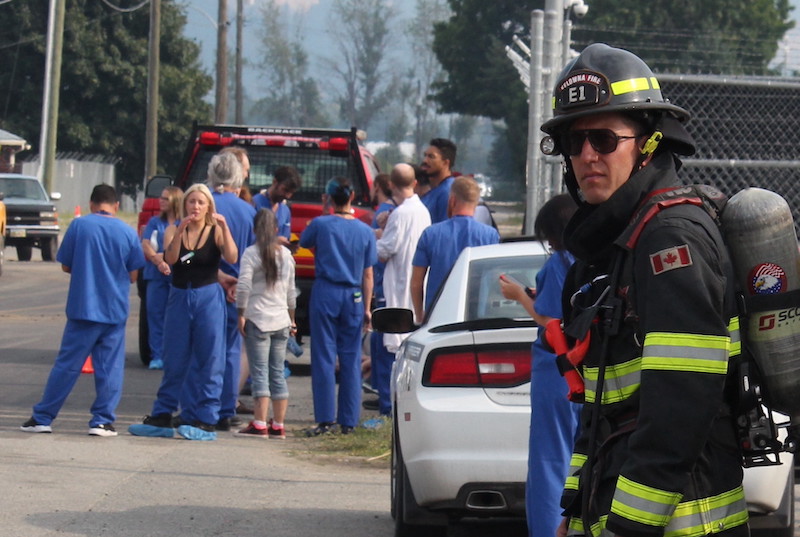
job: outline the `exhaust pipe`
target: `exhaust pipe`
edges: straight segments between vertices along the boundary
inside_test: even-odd
[[[508,505],[503,494],[497,491],[489,490],[477,490],[469,493],[466,502],[466,508],[481,511],[497,511],[507,509]]]

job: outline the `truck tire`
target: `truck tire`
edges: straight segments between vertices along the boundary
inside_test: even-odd
[[[52,238],[43,239],[41,245],[41,255],[43,261],[51,262],[56,260],[57,251],[58,247],[58,237],[50,237]]]
[[[24,261],[26,262],[31,260],[32,254],[32,246],[28,244],[23,245],[19,245],[16,247],[17,255],[19,261]]]

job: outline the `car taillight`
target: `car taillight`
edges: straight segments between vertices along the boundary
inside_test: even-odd
[[[474,350],[474,349],[449,350],[435,354],[429,358],[426,377],[423,382],[426,386],[451,386],[508,387],[522,384],[530,380],[531,366],[530,347],[507,349],[499,348]]]

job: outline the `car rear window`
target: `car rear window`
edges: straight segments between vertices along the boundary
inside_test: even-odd
[[[500,318],[522,319],[531,317],[518,302],[503,297],[498,280],[501,274],[507,274],[526,286],[535,288],[535,279],[536,275],[543,265],[546,259],[545,255],[531,255],[474,260],[470,263],[468,278],[468,302],[466,316],[466,321]]]
[[[299,171],[302,178],[302,185],[300,190],[294,194],[292,200],[319,203],[327,182],[334,177],[343,176],[350,178],[351,184],[355,185],[357,198],[362,194],[359,180],[357,179],[355,166],[348,155],[332,154],[328,151],[313,149],[251,145],[246,147],[251,166],[249,184],[253,194],[271,185],[274,171],[281,166],[293,166]],[[190,172],[189,183],[205,182],[209,160],[219,151],[215,147],[213,151],[202,151],[198,154]]]

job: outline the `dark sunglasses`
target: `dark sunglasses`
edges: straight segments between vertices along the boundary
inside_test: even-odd
[[[612,153],[616,150],[620,140],[637,138],[643,135],[625,136],[621,136],[609,129],[589,129],[585,130],[579,130],[569,131],[562,136],[561,143],[561,149],[563,153],[568,156],[576,156],[580,154],[587,139],[594,150],[601,154],[608,154]]]

